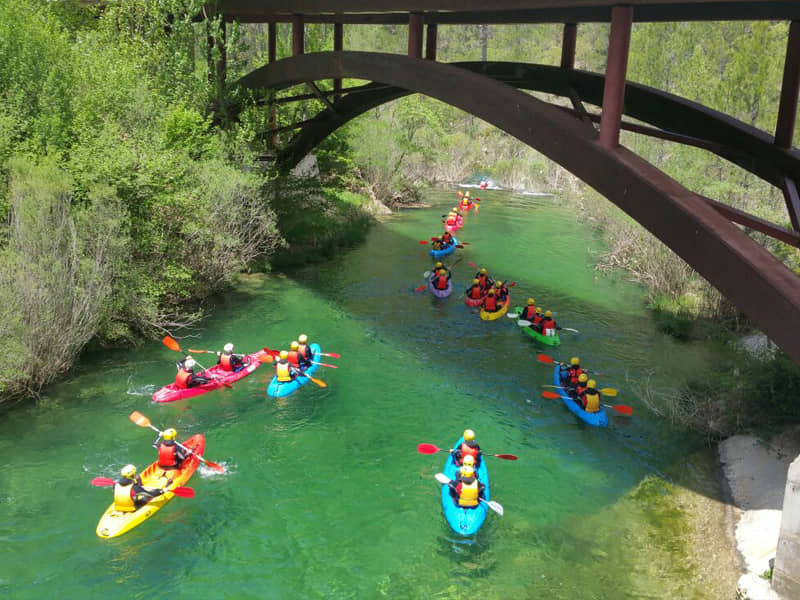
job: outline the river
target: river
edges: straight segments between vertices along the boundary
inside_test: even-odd
[[[703,440],[674,428],[647,410],[631,391],[648,379],[655,388],[674,387],[712,365],[718,349],[705,344],[682,344],[657,331],[636,285],[598,274],[591,266],[602,246],[590,228],[554,198],[484,193],[481,212],[469,215],[457,236],[468,243],[453,271],[457,294],[473,277],[468,261],[488,267],[492,275],[513,282],[512,305],[531,296],[579,334],[563,332],[561,348],[540,348],[508,319],[485,323],[455,295],[444,301],[413,291],[432,264],[420,241],[442,232],[438,217],[455,203],[455,193],[436,192],[427,198],[434,208],[406,211],[374,227],[365,243],[329,261],[281,273],[243,277],[234,291],[219,299],[193,337],[182,340],[183,346],[216,349],[231,340],[239,352],[284,347],[304,331],[327,350],[341,353],[337,370],[322,368],[316,373],[329,387],[306,386],[293,396],[277,400],[264,397],[272,367],[266,365],[233,387],[175,403],[154,405],[149,395],[174,377],[176,354],[157,342],[130,349],[86,355],[66,379],[48,389],[41,402],[9,410],[0,420],[0,591],[15,599],[120,597],[133,598],[462,598],[600,598],[709,597],[688,560],[685,515],[668,503],[675,473],[686,473],[679,486],[713,488],[711,460]],[[128,461],[142,468],[155,458],[152,432],[133,425],[126,417],[135,409],[162,427],[175,426],[182,438],[201,431],[207,438],[206,457],[228,467],[223,476],[202,467],[188,484],[197,491],[193,499],[176,498],[150,520],[118,539],[96,538],[96,522],[111,500],[111,489],[90,486],[93,476],[115,477]],[[467,426],[474,429],[485,452],[518,454],[518,462],[488,458],[493,498],[504,505],[505,517],[491,513],[474,540],[454,536],[444,520],[434,474],[442,469],[445,456],[417,454],[419,442],[450,446]],[[585,365],[607,374],[598,383],[621,389],[613,402],[632,405],[633,418],[612,417],[608,430],[582,425],[559,401],[541,398],[542,385],[552,383],[552,369],[536,362],[537,351],[565,361],[577,354]]]

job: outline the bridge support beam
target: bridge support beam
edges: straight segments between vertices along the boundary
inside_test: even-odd
[[[576,52],[577,32],[577,23],[565,23],[564,25],[562,41],[561,68],[568,69],[574,69]]]
[[[782,148],[788,149],[792,147],[792,143],[795,125],[798,102],[798,92],[800,88],[800,21],[792,21],[789,29],[778,115],[775,134],[775,144]]]
[[[800,598],[800,456],[791,463],[789,468],[785,490],[779,537],[772,579],[772,588],[783,598]]]
[[[426,32],[426,46],[425,59],[434,61],[436,60],[437,44],[437,24],[428,24]]]
[[[292,17],[292,55],[295,56],[304,54],[304,16],[299,14],[294,14]]]
[[[269,142],[269,146],[274,149],[277,145],[277,137],[276,133],[277,125],[277,108],[274,100],[275,96],[275,92],[270,90],[269,117],[269,127],[270,131]],[[274,22],[268,22],[268,63],[271,64],[276,61],[276,50],[277,24]]]
[[[334,33],[333,48],[334,52],[341,52],[343,49],[343,23],[334,23]],[[335,78],[333,81],[334,97],[334,101],[338,100],[341,96],[342,84],[342,78]]]
[[[616,148],[619,144],[619,137],[624,100],[627,63],[628,57],[633,15],[633,6],[615,6],[612,10],[611,22],[601,120],[599,141],[602,146],[608,149]]]
[[[409,57],[421,59],[422,57],[423,19],[423,15],[420,13],[410,13],[409,21],[408,40],[408,55]]]

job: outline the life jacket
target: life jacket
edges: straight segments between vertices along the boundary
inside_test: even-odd
[[[479,489],[478,480],[473,477],[462,479],[460,486],[460,492],[458,500],[458,505],[464,507],[473,507],[478,505]]]
[[[288,360],[291,365],[299,368],[299,365],[300,355],[298,351],[290,351],[288,354]]]
[[[582,395],[585,393],[588,388],[579,384],[575,389],[576,395],[577,397],[582,399]]]
[[[114,489],[114,505],[116,511],[123,512],[135,512],[135,506],[132,498],[134,481],[126,478],[124,478],[116,483]],[[123,481],[130,482],[126,484],[121,483]]]
[[[497,310],[497,301],[496,296],[488,296],[488,294],[484,300],[484,304],[483,306],[485,311],[491,312]]]
[[[592,388],[588,388],[584,397],[585,403],[584,411],[591,413],[599,412],[600,408],[600,396],[596,389]]]
[[[192,373],[182,367],[178,372],[175,379],[175,383],[178,388],[183,389],[188,388],[188,383],[191,377]]]
[[[223,353],[220,357],[220,364],[223,370],[228,371],[233,371],[233,368],[231,364],[231,358],[232,358],[230,354]]]
[[[276,364],[276,374],[278,382],[287,382],[292,380],[289,362],[288,360],[279,360]]]
[[[544,319],[543,315],[541,313],[537,313],[532,321],[533,325],[539,325]]]
[[[310,348],[307,344],[300,344],[297,351],[300,356],[304,358],[309,362],[313,359],[313,354]]]
[[[441,290],[445,290],[448,286],[448,282],[447,275],[441,275],[436,278],[434,285],[437,289]]]
[[[526,306],[524,309],[520,318],[524,320],[532,321],[536,314],[534,306]]]
[[[578,365],[576,366],[570,366],[567,371],[568,379],[571,384],[577,384],[579,376],[583,373],[583,369]]]
[[[177,447],[174,443],[168,446],[166,443],[160,443],[158,449],[158,466],[163,469],[173,469],[178,468],[179,465],[175,451]]]
[[[479,279],[479,284],[482,288],[486,288],[488,284],[488,275],[475,275],[477,276],[475,277]]]
[[[442,235],[441,240],[445,245],[448,245],[452,243],[453,239],[452,233],[451,235],[450,232],[444,232],[446,233]]]
[[[548,330],[555,330],[555,321],[551,318],[544,318],[542,321],[542,329],[545,335],[553,335],[548,333]]]
[[[471,287],[470,292],[470,297],[473,299],[478,299],[482,297],[483,295],[483,291],[480,285],[481,284],[475,284]]]
[[[446,225],[450,226],[452,227],[456,225],[456,219],[457,218],[448,216],[445,221]]]
[[[462,442],[460,449],[462,462],[465,456],[470,455],[477,460],[479,452],[478,447],[470,446],[468,442]]]

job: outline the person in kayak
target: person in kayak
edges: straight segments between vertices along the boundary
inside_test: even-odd
[[[556,330],[561,330],[562,328],[558,326],[556,322],[553,318],[552,313],[549,309],[544,313],[544,317],[541,323],[541,327],[543,335],[548,336],[552,336],[556,335]]]
[[[293,368],[300,370],[304,370],[309,367],[311,363],[306,358],[299,350],[300,346],[299,341],[291,341],[290,350],[288,353],[287,359]]]
[[[190,388],[209,383],[210,379],[200,374],[195,373],[194,369],[197,363],[191,356],[187,356],[183,361],[177,363],[178,371],[175,380],[175,385],[179,388],[183,389]]]
[[[502,281],[498,280],[495,284],[495,294],[497,295],[497,299],[499,304],[503,304],[507,300],[508,296],[508,288],[504,285]]]
[[[541,307],[536,307],[535,315],[531,322],[530,328],[540,333],[542,332],[541,324],[544,319],[544,315]]]
[[[169,428],[159,433],[152,446],[158,451],[158,466],[163,470],[172,470],[179,469],[185,460],[191,456],[187,450],[176,442],[177,432],[175,428]]]
[[[497,299],[494,288],[490,288],[488,293],[484,299],[482,306],[483,310],[487,312],[496,312],[500,307],[498,304]]]
[[[121,478],[115,483],[114,490],[114,501],[115,509],[119,512],[133,512],[146,504],[152,499],[161,495],[167,491],[163,488],[148,488],[143,485],[141,481],[141,477],[136,475],[136,467],[131,464],[127,464],[120,472]],[[171,478],[165,487],[168,487],[172,482]]]
[[[433,276],[432,274],[430,281],[434,288],[442,291],[447,289],[449,282],[451,278],[451,274],[449,270],[444,268],[440,268]]]
[[[580,375],[585,373],[584,369],[581,368],[580,364],[580,360],[577,356],[570,359],[570,365],[567,370],[567,376],[565,382],[569,388],[575,388],[578,384]]]
[[[452,480],[448,485],[450,489],[451,496],[459,507],[466,508],[474,508],[478,506],[485,493],[485,485],[476,478],[475,470],[472,466],[464,465],[459,472],[460,478],[458,482]]]
[[[481,299],[484,295],[484,291],[482,287],[478,278],[474,278],[472,282],[472,286],[466,289],[465,294],[468,298],[478,300],[476,299]]]
[[[453,236],[450,232],[445,230],[440,239],[441,243],[441,249],[445,249],[450,247],[454,242]]]
[[[300,370],[292,366],[288,359],[289,352],[282,350],[279,355],[279,360],[275,362],[276,375],[278,383],[285,383],[294,380],[300,372]]]
[[[480,447],[475,440],[475,432],[469,428],[463,432],[463,441],[460,447],[450,450],[453,456],[454,461],[457,466],[461,466],[463,459],[467,456],[473,456],[475,468],[479,468],[482,457]]]
[[[493,280],[489,276],[487,271],[485,268],[481,268],[475,275],[474,277],[478,279],[482,288],[485,290],[493,284]]]
[[[304,361],[307,365],[303,368],[306,368],[311,365],[313,358],[313,353],[308,342],[308,336],[305,334],[300,334],[298,338],[299,345],[298,352],[302,359],[301,363]]]
[[[581,374],[573,387],[568,384],[568,392],[579,406],[583,407],[583,401],[582,396],[587,388],[588,377],[586,373],[581,373]]]
[[[582,391],[581,395],[579,397],[581,405],[586,412],[591,413],[599,412],[600,408],[600,396],[599,392],[596,388],[597,384],[594,379],[588,380],[586,389]]]
[[[232,343],[226,343],[221,353],[217,351],[217,364],[221,365],[222,369],[226,371],[237,372],[243,368],[246,364],[243,355],[233,354],[234,346]]]
[[[533,298],[528,298],[525,306],[521,312],[519,316],[519,320],[524,320],[532,322],[536,315],[536,309],[535,304]]]
[[[456,213],[455,213],[451,211],[448,215],[445,220],[445,225],[450,227],[452,228],[456,227],[457,222],[457,218]]]
[[[459,483],[462,478],[462,470],[467,467],[474,469],[475,465],[475,458],[471,455],[465,455],[463,461],[462,466],[458,469],[453,480],[454,483]]]

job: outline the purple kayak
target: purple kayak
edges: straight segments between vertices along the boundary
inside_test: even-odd
[[[452,282],[448,280],[448,284],[445,290],[440,290],[434,287],[432,282],[429,278],[428,285],[428,289],[432,294],[438,298],[446,298],[450,296],[452,292]]]

